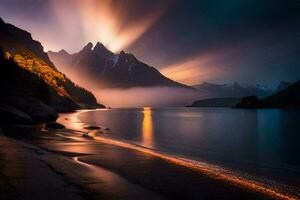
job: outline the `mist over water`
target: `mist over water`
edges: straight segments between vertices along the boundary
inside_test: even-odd
[[[190,104],[194,101],[200,98],[205,98],[206,95],[200,94],[196,91],[182,88],[166,87],[134,87],[136,88],[122,89],[104,89],[92,90],[96,96],[99,102],[103,103],[104,105],[116,108],[125,107],[143,107],[147,106],[154,107],[177,106],[185,106]]]
[[[117,108],[126,107],[145,107],[149,106],[151,107],[180,106],[184,106],[189,105],[194,101],[212,96],[213,95],[203,91],[200,92],[196,90],[183,88],[173,87],[160,86],[152,87],[143,87],[121,88],[101,88],[101,86],[106,84],[99,80],[95,80],[89,76],[87,72],[81,71],[76,71],[65,68],[59,66],[59,69],[66,74],[80,86],[85,88],[92,92],[96,97],[99,103],[103,104],[106,106]]]

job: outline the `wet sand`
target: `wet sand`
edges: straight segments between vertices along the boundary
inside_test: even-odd
[[[36,200],[43,199],[47,200],[54,199],[70,199],[79,200],[83,199],[84,193],[77,185],[68,181],[45,162],[42,158],[48,156],[48,153],[30,144],[0,135],[0,156],[1,160],[0,177],[0,199],[13,199]]]
[[[49,137],[37,139],[38,138],[30,138],[30,140],[18,137],[17,139],[8,137],[4,135],[0,135],[0,157],[4,164],[0,171],[0,185],[3,186],[0,192],[1,199],[77,199],[163,199],[158,195],[130,182],[118,175],[102,168],[86,164],[75,160],[76,156],[86,156],[86,154],[73,151],[61,151],[60,148],[55,148],[47,143],[60,143],[64,140],[64,145],[75,145],[66,139],[53,138],[54,141],[49,141]],[[47,140],[46,144],[44,140]]]
[[[18,199],[23,196],[29,199],[55,199],[79,199],[297,199],[297,193],[289,194],[249,182],[238,177],[226,174],[221,170],[217,171],[212,169],[209,165],[197,166],[192,163],[155,152],[150,151],[128,144],[99,137],[82,137],[82,133],[70,130],[33,132],[29,135],[28,130],[22,130],[16,134],[27,137],[8,137],[1,134],[0,141],[0,157],[5,164],[1,171],[1,185],[5,186],[1,194],[6,199]],[[5,133],[10,134],[11,130]],[[8,151],[9,147],[13,149]]]

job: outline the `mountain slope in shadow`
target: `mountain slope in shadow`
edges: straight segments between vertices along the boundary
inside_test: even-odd
[[[300,107],[300,80],[290,85],[289,86],[282,90],[272,95],[265,98],[261,99],[255,96],[251,96],[243,98],[241,102],[236,105],[237,108],[295,108],[299,109]]]
[[[0,82],[0,89],[1,97],[0,101],[1,107],[0,112],[1,118],[5,118],[5,112],[7,117],[11,109],[17,109],[19,113],[23,112],[23,116],[27,115],[34,122],[52,120],[58,117],[56,112],[65,112],[74,111],[81,108],[98,108],[103,106],[97,103],[96,99],[92,93],[76,85],[62,73],[58,71],[50,60],[48,56],[43,50],[41,43],[32,39],[31,34],[12,25],[6,23],[0,18],[0,61],[1,65]],[[10,112],[12,118],[17,117]]]

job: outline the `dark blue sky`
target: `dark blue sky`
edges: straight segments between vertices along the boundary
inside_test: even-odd
[[[136,0],[122,0],[120,1],[112,1],[110,12],[116,10],[120,30],[124,30],[128,27],[134,29],[132,24],[138,24],[140,19],[159,11],[159,17],[136,38],[123,48],[134,53],[140,59],[160,69],[171,77],[183,82],[191,84],[198,82],[207,81],[220,83],[238,81],[245,84],[270,84],[274,85],[283,80],[294,81],[300,79],[300,0],[179,0],[175,1],[161,0],[148,1]],[[79,50],[89,39],[83,37],[83,25],[79,26],[82,16],[78,17],[78,13],[71,14],[74,9],[72,4],[81,0],[70,1],[66,0],[59,1],[53,0],[30,0],[26,1],[18,0],[0,0],[0,15],[6,20],[32,32],[34,37],[41,41],[48,50],[57,50],[63,48],[71,52]],[[97,4],[95,0],[86,0],[84,4]],[[97,29],[99,24],[95,24],[91,27]],[[92,38],[89,40],[94,42],[98,38]],[[79,9],[85,9],[80,3]],[[148,20],[140,22],[145,25]],[[60,2],[66,4],[60,7]],[[68,31],[64,27],[68,26]],[[180,77],[180,73],[185,75]]]

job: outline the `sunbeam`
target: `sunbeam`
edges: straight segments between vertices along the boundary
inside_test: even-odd
[[[199,55],[177,62],[179,63],[172,64],[163,68],[163,69],[159,71],[164,75],[173,80],[189,85],[193,85],[206,80],[211,76],[215,76],[222,73],[221,69],[216,66],[216,61],[221,58],[217,57],[219,56],[207,54],[202,54],[204,55]]]
[[[53,1],[54,13],[65,30],[70,30],[70,35],[76,31],[80,32],[76,34],[80,35],[84,38],[85,42],[91,42],[95,43],[99,40],[101,42],[113,52],[117,52],[125,49],[139,39],[152,25],[156,23],[164,11],[161,7],[153,9],[150,8],[133,21],[129,20],[131,13],[131,11],[128,6],[128,1],[121,0],[117,2],[110,0],[96,1],[98,0],[76,0],[70,9],[68,2],[64,1]],[[78,22],[82,30],[74,30],[74,27],[78,27],[78,25],[73,24]]]

